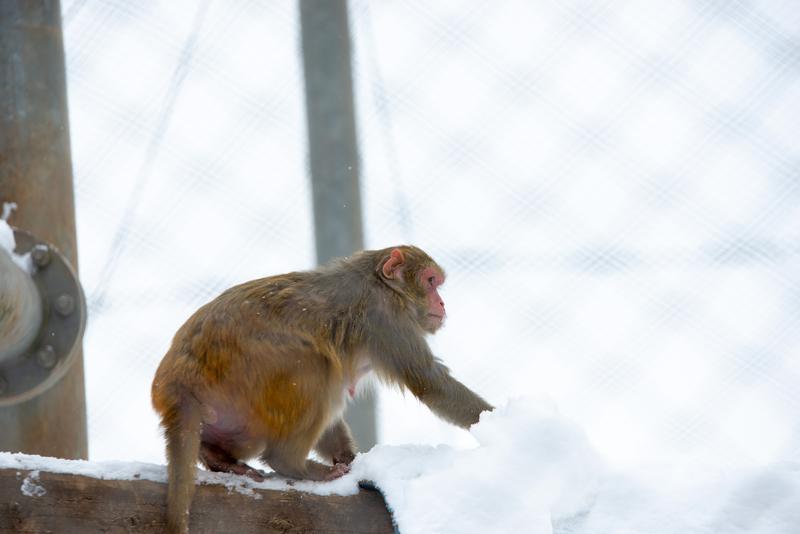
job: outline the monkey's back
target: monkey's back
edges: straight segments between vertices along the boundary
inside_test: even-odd
[[[261,439],[271,442],[299,435],[317,436],[331,419],[338,416],[344,407],[346,384],[355,364],[333,340],[337,330],[336,313],[329,306],[330,297],[312,273],[290,273],[285,275],[254,280],[229,289],[196,311],[177,332],[168,351],[157,370],[152,389],[153,406],[164,418],[180,407],[186,394],[194,397],[202,407],[205,427],[222,439],[232,438],[243,443]]]

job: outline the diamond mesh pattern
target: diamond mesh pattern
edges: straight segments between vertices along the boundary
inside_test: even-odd
[[[459,377],[496,403],[520,394],[554,397],[565,414],[578,420],[604,455],[619,462],[698,455],[737,462],[800,457],[800,135],[800,11],[789,1],[595,2],[357,2],[351,8],[367,244],[372,247],[411,241],[429,250],[446,268],[449,324],[432,344]],[[236,281],[313,265],[310,196],[305,169],[305,122],[294,2],[107,2],[63,0],[82,275],[92,314],[85,342],[92,456],[159,459],[162,449],[148,401],[149,380],[175,329],[193,309]],[[413,400],[388,391],[381,396],[383,441],[470,443],[470,437],[437,421]]]

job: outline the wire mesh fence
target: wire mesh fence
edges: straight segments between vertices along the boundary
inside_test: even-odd
[[[374,248],[410,241],[428,250],[447,270],[448,325],[431,343],[459,378],[497,404],[517,395],[548,396],[585,428],[595,445],[614,462],[699,456],[734,462],[768,462],[800,455],[800,140],[800,14],[790,2],[418,2],[376,3],[353,1],[350,8],[367,246]],[[82,278],[91,310],[85,342],[91,457],[161,460],[162,448],[148,396],[153,373],[175,330],[192,310],[236,282],[314,265],[296,3],[63,1]],[[437,420],[413,399],[385,389],[381,392],[381,441],[470,444],[472,437]]]

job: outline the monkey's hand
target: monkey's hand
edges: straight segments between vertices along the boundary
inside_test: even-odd
[[[334,454],[333,459],[333,465],[339,464],[343,464],[349,466],[353,461],[355,457],[355,453],[348,451],[344,451],[337,454]]]
[[[330,471],[324,480],[329,481],[337,479],[341,477],[350,472],[350,466],[346,464],[342,463],[335,463]]]

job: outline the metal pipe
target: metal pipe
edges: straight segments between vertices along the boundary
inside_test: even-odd
[[[10,253],[0,246],[0,363],[8,363],[26,352],[31,346],[42,324],[42,311],[41,298],[34,282],[29,274],[13,261]]]

